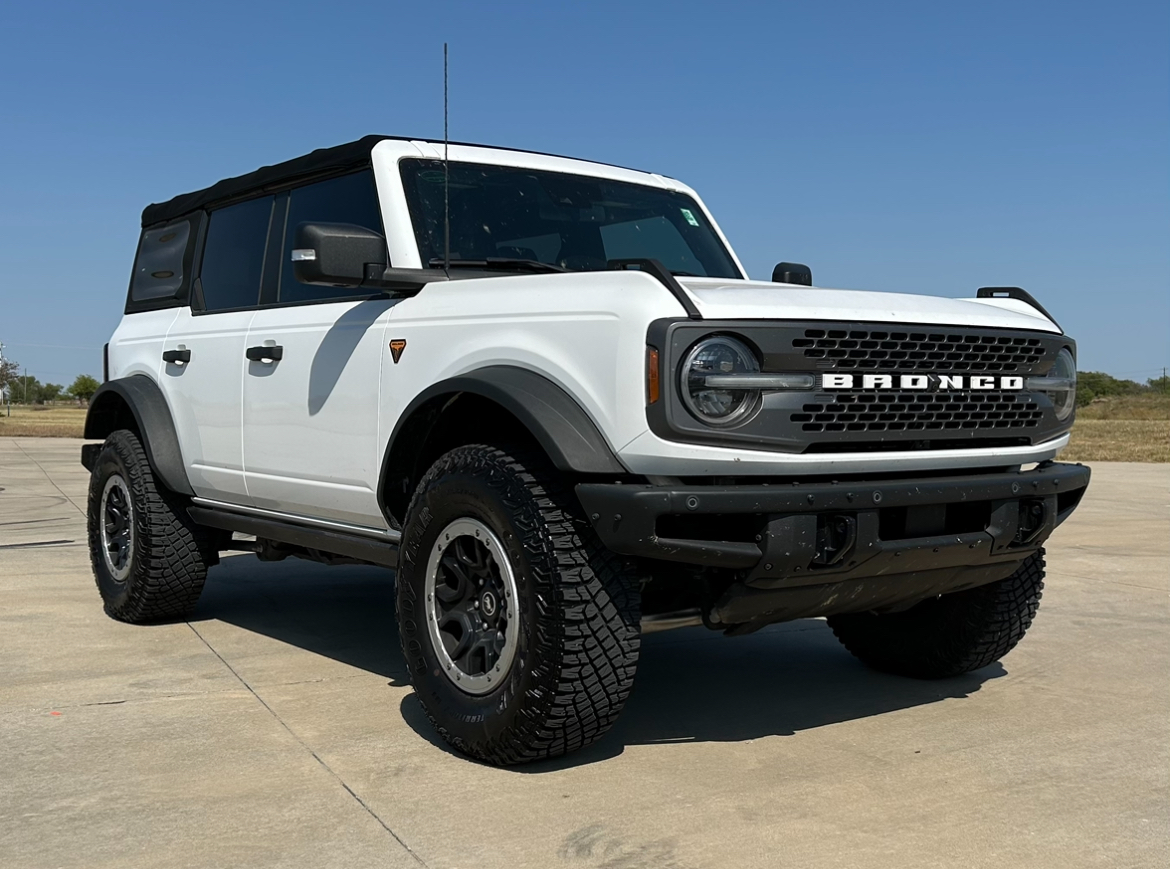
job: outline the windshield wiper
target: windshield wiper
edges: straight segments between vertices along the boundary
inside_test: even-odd
[[[446,263],[449,267],[494,270],[527,270],[539,272],[566,272],[567,270],[555,265],[534,260],[521,258],[493,257],[488,257],[481,259],[451,259]],[[443,268],[445,264],[444,259],[436,257],[429,260],[429,267],[434,268]]]

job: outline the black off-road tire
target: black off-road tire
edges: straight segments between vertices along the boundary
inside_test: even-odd
[[[924,601],[904,611],[884,614],[864,613],[829,616],[828,623],[840,641],[853,655],[874,668],[895,674],[926,679],[952,677],[988,666],[1004,657],[1024,637],[1038,610],[1045,572],[1044,551],[1040,550],[1022,562],[1015,573],[1003,580]]]
[[[604,548],[581,513],[574,494],[542,455],[515,449],[472,444],[452,450],[436,461],[418,485],[407,512],[398,572],[396,601],[402,648],[419,701],[438,733],[458,751],[490,764],[512,765],[559,756],[593,743],[613,725],[631,692],[640,648],[640,584],[627,562]],[[518,634],[515,658],[498,685],[478,695],[461,690],[444,671],[428,627],[425,593],[429,557],[445,527],[466,517],[482,522],[495,534],[511,566],[517,588]]]
[[[88,497],[88,538],[92,567],[107,615],[130,624],[183,619],[194,609],[204,585],[208,566],[217,560],[210,533],[192,521],[185,510],[186,499],[166,489],[156,478],[139,439],[132,431],[117,430],[107,438],[93,468]],[[126,572],[121,578],[117,576],[104,552],[102,533],[103,514],[102,499],[108,483],[116,476],[123,480],[129,497],[129,523],[132,533],[126,555],[129,560],[116,570]]]

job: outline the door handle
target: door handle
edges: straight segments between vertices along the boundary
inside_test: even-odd
[[[283,347],[280,345],[270,345],[268,346],[256,346],[247,348],[246,353],[246,358],[251,361],[271,363],[281,360],[283,355]]]
[[[168,350],[163,352],[162,356],[163,362],[171,364],[184,365],[190,362],[192,352],[188,349],[182,349],[180,350]]]

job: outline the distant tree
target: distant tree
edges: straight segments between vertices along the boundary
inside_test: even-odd
[[[65,389],[62,385],[50,383],[45,384],[38,384],[38,386],[35,400],[41,404],[46,404],[57,400]]]
[[[85,374],[81,374],[76,378],[67,391],[68,395],[85,402],[89,401],[100,386],[99,382],[92,376]]]
[[[18,403],[31,404],[38,402],[39,391],[42,385],[35,376],[22,374],[14,379],[10,387],[11,401]]]
[[[9,359],[5,359],[0,362],[0,388],[7,388],[15,394],[13,388],[19,377],[19,363]]]
[[[1164,394],[1170,392],[1170,376],[1164,375],[1162,377],[1152,378],[1147,381],[1147,385],[1150,389]]]
[[[1077,372],[1077,406],[1083,406],[1098,398],[1140,394],[1146,389],[1143,385],[1131,380],[1123,380],[1101,372]]]

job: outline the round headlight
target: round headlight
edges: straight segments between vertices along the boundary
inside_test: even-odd
[[[711,336],[698,342],[685,357],[681,373],[681,392],[685,405],[701,421],[711,426],[728,427],[744,422],[758,408],[761,394],[759,388],[740,388],[722,385],[714,387],[707,384],[707,377],[723,375],[746,375],[760,372],[760,365],[752,351],[742,342],[727,336]]]
[[[1048,377],[1060,382],[1061,386],[1048,391],[1057,419],[1063,421],[1069,418],[1075,409],[1076,371],[1075,361],[1069,349],[1061,349],[1058,354],[1056,362]]]

